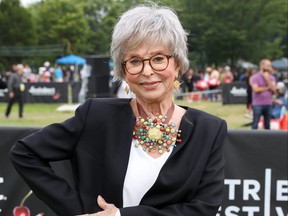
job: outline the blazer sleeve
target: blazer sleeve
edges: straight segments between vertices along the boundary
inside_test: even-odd
[[[45,200],[46,204],[58,215],[75,215],[83,212],[80,198],[76,190],[71,187],[64,179],[56,175],[48,162],[69,159],[72,157],[77,140],[81,133],[89,107],[91,101],[88,100],[85,104],[81,105],[76,111],[75,116],[61,123],[53,124],[42,129],[15,143],[10,152],[10,158],[15,168],[33,191],[41,200]]]
[[[120,209],[121,216],[148,216],[146,215],[160,216],[215,216],[222,202],[223,197],[224,185],[224,157],[223,146],[224,142],[227,132],[227,125],[225,121],[221,120],[220,126],[208,159],[200,183],[196,192],[189,201],[185,202],[181,202],[163,206],[155,206],[141,205],[133,207],[129,207]]]

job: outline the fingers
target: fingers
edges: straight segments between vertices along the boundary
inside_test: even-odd
[[[106,210],[108,206],[108,202],[107,204],[106,202],[103,198],[102,196],[98,195],[97,200],[97,202],[99,206],[100,207],[105,210],[105,208]]]
[[[116,208],[114,204],[108,203],[105,201],[103,197],[99,195],[97,198],[97,202],[100,208],[104,209],[103,210],[102,212],[99,212],[94,215],[94,214],[90,216],[115,216],[115,215],[118,210],[118,208]]]

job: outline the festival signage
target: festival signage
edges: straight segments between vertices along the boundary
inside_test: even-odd
[[[29,103],[67,103],[68,101],[68,83],[57,83],[53,82],[49,83],[44,83],[41,82],[37,83],[25,83],[24,98],[24,102]],[[0,89],[0,101],[3,102],[7,102],[8,100],[8,90],[7,88],[5,89]]]
[[[224,195],[223,203],[216,216],[288,216],[288,153],[288,139],[286,131],[274,131],[264,130],[260,131],[254,130],[229,130],[227,139],[224,144],[225,166]],[[25,196],[30,189],[15,171],[9,159],[9,152],[11,147],[17,140],[41,128],[4,127],[0,127],[0,146],[1,150],[0,154],[0,216],[12,215],[14,210]],[[25,206],[30,209],[32,216],[42,212],[46,215],[53,216],[57,215],[33,194],[25,201]],[[74,185],[72,176],[71,167],[68,161],[50,163],[57,174],[66,179],[71,186]]]
[[[29,103],[67,103],[68,101],[68,83],[26,83],[26,89],[25,94],[26,102]]]
[[[231,83],[224,83],[222,86],[222,92],[223,104],[245,104],[247,100],[247,87],[246,82],[233,82]]]

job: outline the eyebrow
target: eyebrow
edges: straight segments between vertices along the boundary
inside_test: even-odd
[[[149,57],[145,56],[147,57],[140,56],[142,55],[137,54],[127,55],[130,56],[126,58],[128,59],[132,59],[131,58],[135,57],[143,59],[149,58],[156,55],[160,54],[165,55],[170,55],[165,52],[167,51],[162,50],[164,51],[156,51],[148,54]]]

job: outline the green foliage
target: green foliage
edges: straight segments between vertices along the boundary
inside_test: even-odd
[[[29,11],[21,6],[19,0],[2,0],[0,3],[0,48],[4,49],[6,45],[7,46],[19,46],[35,44],[37,39],[35,28],[35,24]],[[0,57],[0,64],[3,69],[12,64],[21,60],[21,58],[17,57]]]
[[[248,1],[243,0],[239,1],[223,0],[216,1],[208,0],[183,0],[184,3],[182,20],[186,28],[188,28],[191,34],[189,41],[191,45],[190,52],[202,53],[197,61],[201,64],[205,63],[218,65],[226,62],[235,65],[237,59],[242,58],[252,61],[257,62],[263,57],[274,58],[280,57],[284,55],[281,45],[285,37],[287,37],[287,29],[278,27],[283,26],[283,22],[287,24],[287,4],[285,8],[285,0],[258,0]]]
[[[189,55],[193,66],[203,68],[207,65],[216,65],[229,64],[234,67],[237,60],[241,58],[256,63],[262,58],[276,59],[287,55],[287,0],[255,0],[251,1],[245,0],[238,1],[224,0],[215,1],[211,0],[162,0],[162,4],[172,7],[177,12],[184,27],[190,32],[189,41]],[[109,55],[109,49],[113,27],[119,16],[130,7],[144,1],[141,0],[43,0],[27,8],[20,7],[20,0],[0,0],[0,48],[8,46],[66,44],[67,48],[66,54],[72,53],[85,56],[90,55]],[[8,62],[30,60],[22,57],[16,56],[7,58],[0,58],[0,64],[4,65]],[[34,62],[42,61],[40,56],[33,58]],[[57,56],[47,56],[46,59],[52,61]]]
[[[36,37],[34,29],[34,25],[31,14],[24,8],[20,6],[20,0],[2,0],[0,3],[0,27],[1,31],[0,38],[0,46],[4,46],[15,45],[19,46],[22,45],[27,45],[35,43]]]
[[[66,0],[47,0],[41,2],[38,6],[35,14],[35,18],[37,23],[37,31],[39,39],[39,44],[59,44],[63,43],[67,44],[67,53],[84,53],[88,46],[86,42],[87,36],[89,32],[87,20],[85,18],[83,11],[83,4],[77,3],[76,1]]]

